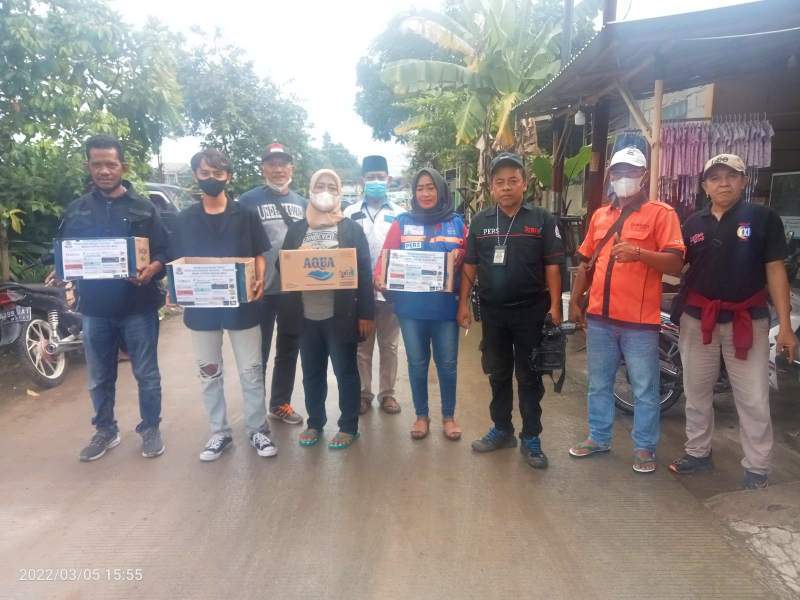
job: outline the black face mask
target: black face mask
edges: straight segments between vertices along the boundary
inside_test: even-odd
[[[203,192],[209,196],[214,197],[218,196],[225,188],[228,182],[216,179],[212,177],[211,178],[198,180],[198,185]]]

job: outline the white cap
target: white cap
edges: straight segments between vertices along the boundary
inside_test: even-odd
[[[746,167],[743,160],[739,156],[731,154],[720,154],[713,157],[706,162],[703,172],[703,177],[713,166],[722,165],[740,173],[745,174],[746,172]]]
[[[638,148],[632,147],[627,147],[616,152],[612,158],[609,167],[612,167],[618,164],[625,164],[643,168],[647,168],[647,161],[643,153]]]

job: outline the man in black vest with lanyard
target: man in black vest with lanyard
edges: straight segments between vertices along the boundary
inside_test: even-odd
[[[541,208],[523,204],[523,197],[528,185],[522,157],[511,153],[501,153],[490,164],[491,195],[496,204],[475,215],[470,224],[457,319],[462,327],[468,329],[471,323],[468,303],[472,287],[477,278],[483,334],[481,346],[483,370],[489,377],[492,390],[490,413],[494,424],[484,436],[471,445],[476,453],[516,447],[512,417],[513,390],[512,379],[516,372],[519,406],[522,417],[521,451],[532,468],[546,468],[548,464],[539,436],[542,430],[540,402],[545,392],[541,376],[531,371],[528,362],[531,352],[540,342],[545,316],[549,313],[556,324],[561,323],[561,266],[564,262],[563,249],[555,218]]]

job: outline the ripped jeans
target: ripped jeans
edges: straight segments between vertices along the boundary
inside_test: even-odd
[[[242,391],[245,426],[248,436],[258,431],[268,433],[264,378],[261,361],[261,338],[260,327],[256,326],[245,330],[227,330],[236,361]],[[222,347],[223,343],[223,331],[203,331],[191,330],[192,341],[202,388],[204,406],[209,420],[211,433],[230,436],[232,432],[227,420],[224,388]]]

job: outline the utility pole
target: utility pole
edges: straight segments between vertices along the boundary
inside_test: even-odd
[[[564,15],[562,32],[560,56],[562,69],[568,63],[571,56],[574,21],[574,0],[564,0]]]
[[[595,209],[600,208],[603,192],[603,187],[605,176],[605,164],[609,122],[609,104],[607,98],[602,98],[597,102],[592,113],[592,125],[591,140],[592,152],[589,173],[585,194],[587,202],[587,223]],[[616,20],[617,6],[617,0],[605,0],[603,12],[603,26],[612,21]]]
[[[565,188],[567,183],[563,177],[563,171],[565,155],[565,147],[568,141],[565,131],[569,129],[566,120],[566,116],[562,115],[554,118],[552,127],[553,135],[553,148],[552,153],[554,160],[552,190],[554,197],[554,213],[561,216],[563,212]],[[562,68],[567,65],[571,56],[574,13],[574,0],[564,0],[564,14],[560,50],[560,60]]]

